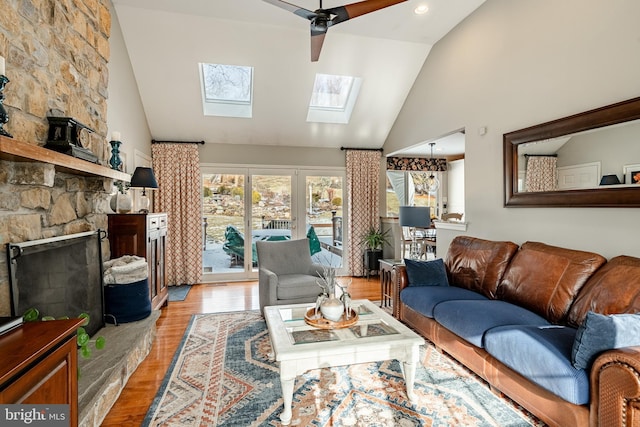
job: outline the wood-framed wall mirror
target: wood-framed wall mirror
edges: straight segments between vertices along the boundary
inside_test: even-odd
[[[509,133],[503,134],[505,202],[505,207],[640,207],[640,97],[632,99]]]

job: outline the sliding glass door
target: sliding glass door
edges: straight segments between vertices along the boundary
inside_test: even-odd
[[[246,214],[245,188],[247,188],[247,171],[243,171],[220,168],[202,168],[203,210],[202,214],[203,222],[203,281],[210,281],[212,276],[221,279],[240,279],[247,278],[245,264],[245,259],[251,259],[252,254],[245,247],[244,242],[247,229],[245,220]]]
[[[342,254],[346,244],[344,214],[344,174],[333,171],[317,171],[302,171],[299,181],[304,182],[304,214],[300,213],[305,219],[305,228],[306,236],[311,240],[311,251],[315,262],[338,268],[339,274],[345,274],[346,270],[345,259]]]
[[[252,271],[257,272],[257,255],[255,251],[255,241],[278,241],[298,238],[297,231],[297,219],[295,213],[295,205],[296,183],[294,179],[294,171],[286,170],[265,169],[261,170],[250,169],[251,195],[251,216],[250,220],[251,236],[253,244],[253,262],[251,266]]]
[[[345,234],[346,225],[343,219],[343,198],[344,171],[339,171],[263,168],[228,168],[202,165],[203,201],[203,282],[257,279],[257,256],[254,244],[260,240],[272,241],[310,238],[310,254],[315,262],[338,267],[340,272],[345,272],[342,253],[347,241]]]

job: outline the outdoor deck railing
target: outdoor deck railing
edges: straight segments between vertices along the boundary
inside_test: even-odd
[[[326,249],[334,251],[336,248],[340,248],[339,252],[341,252],[342,240],[342,217],[336,215],[334,210],[332,213],[331,223],[311,223],[310,225],[312,226],[317,230],[319,235],[327,236],[322,230],[324,229],[331,228],[332,245],[329,245],[323,242],[323,245]],[[261,224],[263,229],[273,229],[284,230],[291,229],[291,220],[287,219],[272,219],[268,220],[263,215]],[[206,250],[207,233],[208,221],[207,217],[203,217],[202,222],[203,244],[203,250]]]

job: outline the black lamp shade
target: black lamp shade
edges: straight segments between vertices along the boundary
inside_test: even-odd
[[[613,185],[620,184],[620,182],[616,174],[612,174],[610,175],[605,175],[601,178],[600,185]]]
[[[152,168],[148,167],[137,167],[134,172],[131,179],[130,186],[136,188],[158,188],[158,184],[153,172]]]
[[[399,225],[405,227],[429,228],[431,224],[430,213],[430,207],[416,206],[399,206]]]

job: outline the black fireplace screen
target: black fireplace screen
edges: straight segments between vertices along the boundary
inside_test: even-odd
[[[7,252],[9,260],[12,306],[13,315],[21,315],[30,308],[37,308],[42,315],[52,316],[56,318],[65,316],[76,317],[82,313],[89,313],[91,322],[85,328],[88,334],[92,335],[104,326],[103,311],[103,285],[101,247],[100,242],[102,231],[96,231],[7,245]]]

